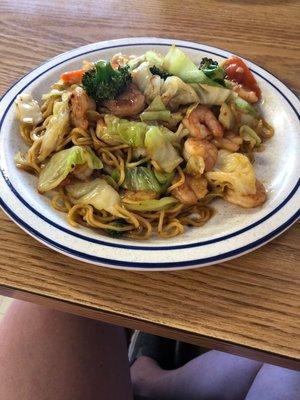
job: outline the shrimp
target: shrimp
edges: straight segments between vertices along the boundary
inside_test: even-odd
[[[180,186],[172,190],[171,194],[176,198],[182,203],[188,205],[192,205],[196,204],[198,200],[204,197],[208,193],[207,186],[207,180],[203,177],[194,177],[186,174],[185,178],[185,182]]]
[[[203,158],[205,166],[205,171],[210,171],[214,166],[217,160],[218,151],[215,145],[204,139],[201,140],[196,138],[189,138],[185,141],[183,151],[183,156],[187,162],[191,157]]]
[[[131,83],[127,86],[126,90],[119,95],[115,100],[107,100],[104,104],[105,107],[108,108],[111,113],[119,117],[132,116],[140,113],[145,107],[145,97],[138,89],[135,85]]]
[[[192,136],[200,139],[204,139],[206,137],[211,134],[216,137],[223,137],[223,130],[222,126],[213,113],[207,106],[202,105],[198,105],[194,110],[192,110],[188,117],[185,117],[182,122],[189,131]]]
[[[72,92],[70,98],[71,119],[71,123],[76,127],[83,128],[81,129],[87,130],[88,126],[88,121],[86,117],[86,111],[90,109],[95,110],[96,108],[95,103],[79,85]]]
[[[239,97],[240,97],[250,103],[255,103],[258,101],[258,97],[256,93],[253,91],[245,88],[241,85],[236,85],[233,89],[233,91],[237,93]]]
[[[224,199],[231,203],[235,204],[244,208],[252,208],[257,207],[261,205],[265,202],[267,197],[265,188],[264,187],[262,183],[258,180],[256,180],[256,192],[253,194],[246,195],[242,195],[238,193],[231,189],[227,189],[224,194]]]
[[[243,142],[243,139],[238,135],[232,132],[227,132],[223,138],[217,138],[212,141],[214,144],[218,149],[223,149],[227,150],[231,152],[237,152]]]

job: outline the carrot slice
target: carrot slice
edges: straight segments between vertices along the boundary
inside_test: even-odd
[[[82,79],[82,77],[85,71],[83,69],[79,69],[79,70],[68,71],[63,73],[61,76],[61,79],[65,82],[70,84],[81,83]]]

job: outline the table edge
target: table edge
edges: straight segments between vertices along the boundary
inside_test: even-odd
[[[82,304],[76,304],[64,299],[60,299],[49,295],[34,292],[22,289],[17,289],[8,285],[0,284],[0,294],[9,297],[19,300],[30,302],[54,309],[58,311],[65,312],[88,318],[102,321],[109,324],[121,326],[125,328],[141,330],[149,333],[182,341],[199,346],[217,350],[271,364],[295,370],[300,370],[300,358],[292,357],[253,347],[202,334],[197,334],[189,332],[183,329],[170,327],[162,324],[149,321],[111,311],[103,310],[99,308]]]

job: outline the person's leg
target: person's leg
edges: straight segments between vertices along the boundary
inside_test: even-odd
[[[186,364],[182,367],[175,370],[162,370],[156,361],[148,357],[143,356],[137,359],[131,367],[131,378],[135,394],[161,400],[190,400],[204,398],[207,400],[239,400],[244,399],[255,377],[263,363],[224,353],[217,351],[209,351]]]
[[[266,364],[264,364],[257,375],[246,397],[246,400],[293,400],[300,399],[300,371],[294,371]]]
[[[126,400],[133,400],[130,380],[125,335],[123,329],[92,320],[55,311],[35,305],[23,302],[15,301],[6,314],[0,324],[0,399],[15,400],[111,400],[119,399]]]

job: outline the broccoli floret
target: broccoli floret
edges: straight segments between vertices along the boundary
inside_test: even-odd
[[[105,229],[105,232],[110,236],[116,238],[118,238],[124,235],[124,231],[119,231],[111,229],[107,228],[109,229]],[[124,221],[125,220],[119,219],[111,223],[112,226],[120,227],[124,227],[126,225]]]
[[[201,61],[199,68],[200,69],[207,69],[214,68],[218,67],[218,62],[206,57],[204,57]]]
[[[224,78],[226,74],[225,70],[223,68],[219,66],[218,62],[206,57],[204,58],[203,58],[200,64],[199,69],[203,71],[207,77],[219,83],[224,86],[225,86]]]
[[[131,76],[129,70],[129,66],[119,66],[118,69],[113,69],[110,62],[100,61],[95,63],[95,67],[87,71],[83,76],[82,81],[83,87],[89,96],[93,98],[97,103],[101,103],[106,100],[114,99],[124,90],[127,85],[131,80]]]
[[[150,67],[150,70],[153,75],[158,75],[164,80],[165,80],[172,75],[167,72],[162,70],[154,65],[153,67]]]

